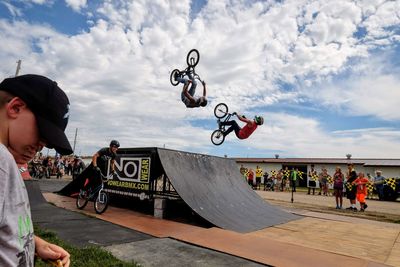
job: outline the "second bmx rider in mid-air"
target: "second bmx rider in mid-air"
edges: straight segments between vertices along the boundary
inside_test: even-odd
[[[219,127],[220,128],[225,125],[229,125],[230,126],[227,130],[223,132],[224,137],[226,136],[233,131],[235,131],[236,136],[240,139],[247,139],[257,128],[257,126],[261,125],[265,122],[262,116],[255,116],[253,120],[247,119],[245,116],[237,114],[235,111],[232,115],[236,115],[240,121],[244,122],[247,124],[241,128],[235,120],[223,121],[218,121]]]

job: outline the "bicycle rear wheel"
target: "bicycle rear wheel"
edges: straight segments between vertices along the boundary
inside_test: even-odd
[[[88,192],[85,190],[80,190],[80,192],[78,196],[76,201],[76,205],[78,209],[83,209],[87,204],[89,199],[88,198]]]
[[[224,142],[225,136],[224,136],[222,131],[218,129],[213,132],[211,136],[211,140],[214,145],[220,145]]]
[[[220,103],[216,105],[214,109],[214,114],[216,117],[220,119],[224,117],[228,114],[228,106],[224,103]]]
[[[200,58],[200,55],[197,49],[191,49],[187,55],[187,65],[191,67],[195,67],[198,63]]]
[[[94,203],[94,208],[97,214],[101,214],[106,211],[106,210],[108,206],[109,200],[108,195],[106,192],[100,191]]]
[[[180,71],[178,69],[174,69],[171,73],[170,77],[170,81],[173,86],[177,86],[179,83],[180,82],[176,80],[176,77],[180,75]]]

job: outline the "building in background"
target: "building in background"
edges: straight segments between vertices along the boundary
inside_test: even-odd
[[[347,164],[353,163],[357,172],[363,171],[365,175],[370,174],[373,178],[376,174],[376,170],[381,170],[383,176],[387,178],[392,177],[400,177],[400,159],[354,159],[350,157],[344,158],[280,158],[277,154],[275,158],[234,158],[240,168],[241,164],[246,168],[250,168],[255,169],[258,164],[262,168],[264,172],[268,172],[270,176],[272,170],[278,171],[287,167],[291,170],[296,168],[303,173],[303,179],[297,179],[298,186],[306,187],[308,182],[307,172],[311,169],[311,165],[314,165],[314,168],[319,174],[324,166],[327,170],[329,175],[333,176],[336,167],[339,166],[345,175],[347,171]]]

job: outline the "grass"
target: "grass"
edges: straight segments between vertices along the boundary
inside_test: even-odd
[[[36,225],[34,227],[35,236],[36,235],[40,237],[51,243],[57,244],[62,247],[70,253],[71,257],[71,266],[75,266],[96,267],[100,266],[109,267],[136,267],[141,266],[136,263],[132,262],[124,262],[120,260],[115,257],[109,252],[99,247],[95,246],[89,246],[82,248],[77,247],[69,244],[58,238],[56,234],[50,231],[41,228]],[[35,263],[35,267],[42,267],[53,266],[39,259]]]

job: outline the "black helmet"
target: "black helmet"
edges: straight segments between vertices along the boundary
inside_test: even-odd
[[[120,143],[116,140],[112,140],[110,143],[110,147],[113,146],[117,147],[118,149],[120,147]]]

